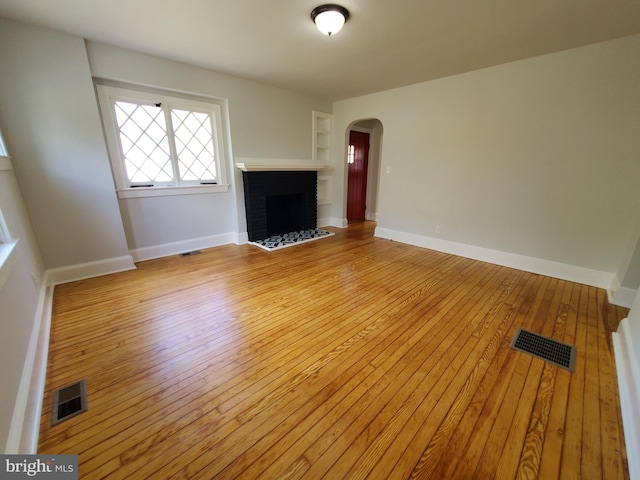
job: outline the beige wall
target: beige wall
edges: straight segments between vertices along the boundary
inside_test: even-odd
[[[2,67],[0,78],[0,126],[11,155],[15,158],[14,167],[46,268],[62,267],[129,255],[119,212],[83,39],[69,35],[0,19],[0,63]]]
[[[634,224],[640,212],[640,136],[637,129],[640,103],[640,35],[612,41],[334,103],[335,157],[344,156],[344,131],[354,119],[377,118],[382,122],[384,131],[379,200],[379,228],[558,263],[615,275],[634,234]],[[344,217],[344,188],[335,188],[335,216]],[[337,168],[336,185],[344,185],[344,169]],[[436,225],[441,225],[441,234],[436,233]]]
[[[231,233],[246,232],[246,225],[241,173],[235,167],[233,157],[277,158],[284,159],[311,159],[312,125],[312,110],[331,113],[332,104],[323,100],[203,69],[94,42],[88,42],[87,47],[92,75],[99,78],[227,99],[229,112],[231,141],[229,146],[232,157],[228,159],[228,175],[232,183],[230,192],[185,196],[119,200],[130,249],[146,248],[154,245],[185,241],[195,238]]]

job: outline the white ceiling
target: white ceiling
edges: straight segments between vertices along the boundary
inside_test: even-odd
[[[341,32],[329,38],[317,31],[310,18],[310,11],[323,2],[315,0],[0,0],[0,16],[68,32],[85,38],[160,56],[331,100],[348,98],[530,57],[640,33],[640,0],[338,0],[352,15]]]

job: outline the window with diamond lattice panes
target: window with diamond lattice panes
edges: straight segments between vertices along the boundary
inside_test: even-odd
[[[198,181],[215,182],[217,177],[213,139],[212,124],[210,116],[204,113],[186,111],[175,109],[171,111],[180,176],[182,180],[187,182]]]
[[[127,190],[135,189],[139,192],[146,189],[151,196],[155,187],[162,187],[162,194],[167,194],[167,187],[174,187],[181,192],[190,187],[212,188],[216,191],[227,191],[224,167],[224,150],[222,128],[223,118],[220,104],[203,102],[147,92],[140,92],[108,86],[98,85],[98,92],[115,180],[120,196],[128,196]]]
[[[138,104],[116,100],[114,107],[119,133],[120,144],[128,179],[132,185],[149,184],[164,184],[171,183],[174,177],[164,112],[159,106]]]

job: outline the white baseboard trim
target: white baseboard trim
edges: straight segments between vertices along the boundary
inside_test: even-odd
[[[32,331],[30,337],[11,422],[5,453],[10,454],[33,454],[37,453],[38,440],[47,367],[53,296],[54,287],[48,283],[46,272],[42,283]]]
[[[377,227],[375,231],[375,236],[455,255],[543,275],[602,288],[608,289],[611,285],[613,274],[531,257],[488,249],[435,238]]]
[[[318,228],[322,228],[328,226],[330,226],[338,228],[345,228],[346,226],[347,225],[343,225],[341,219],[339,219],[332,217],[327,217],[325,218],[318,218],[317,223]]]
[[[135,262],[149,260],[206,248],[210,248],[227,244],[238,242],[239,238],[238,233],[226,233],[215,235],[191,239],[183,241],[169,243],[136,249],[130,251],[131,256]]]
[[[640,364],[634,349],[628,318],[625,318],[620,324],[617,332],[613,332],[613,341],[623,423],[629,471],[631,480],[640,480],[640,458],[635,452],[640,452]]]
[[[324,218],[318,218],[317,223],[318,228],[322,228],[327,226],[331,226],[337,228],[345,228],[348,226],[348,222],[345,220],[333,217],[328,217]]]
[[[317,226],[318,228],[322,228],[326,226],[331,226],[331,218],[329,217],[325,217],[327,218],[318,218],[317,221]]]
[[[119,272],[128,270],[132,270],[136,268],[131,255],[129,255],[91,262],[46,270],[46,274],[48,279],[49,285],[55,285]]]
[[[234,243],[237,245],[243,245],[249,243],[248,234],[249,233],[245,231],[237,234],[236,239]]]

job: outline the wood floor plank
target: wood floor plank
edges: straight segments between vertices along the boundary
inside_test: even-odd
[[[600,404],[588,401],[588,398],[595,398],[599,396],[599,357],[588,354],[585,359],[585,366],[583,410],[582,461],[582,471],[587,472],[597,478],[602,478],[602,444],[600,434]],[[581,325],[586,331],[586,351],[598,351],[598,333],[597,329],[598,309],[596,302],[596,287],[588,287],[588,296],[587,315]]]
[[[581,285],[577,311],[576,330],[574,344],[576,348],[576,368],[571,377],[565,432],[560,473],[561,478],[572,476],[582,478],[583,473],[582,464],[583,427],[584,407],[584,396],[587,349],[586,348],[586,322],[588,298],[588,287]]]
[[[531,454],[540,455],[532,451],[526,451],[526,460],[523,464],[522,457],[528,432],[533,433],[530,426],[535,422],[535,406],[537,401],[545,401],[550,392],[548,383],[541,390],[541,384],[545,370],[546,362],[536,358],[532,362],[519,400],[517,412],[512,423],[508,428],[508,436],[497,469],[497,475],[501,478],[516,478],[519,466],[525,467],[524,472],[538,461],[528,456]],[[539,306],[535,316],[533,330],[547,337],[551,336],[555,323],[556,317],[555,313],[559,306],[561,290],[557,288],[558,280],[553,278],[549,283],[543,299]]]
[[[376,368],[366,377],[367,389],[358,389],[357,396],[352,396],[351,400],[355,401],[367,390],[375,384],[372,380],[377,380],[397,362],[401,355],[405,355],[409,358],[414,358],[419,352],[423,352],[429,346],[427,332],[431,335],[437,332],[432,329],[436,326],[443,325],[442,320],[453,314],[463,306],[464,292],[460,291],[455,295],[450,295],[441,307],[429,309],[432,316],[430,322],[421,328],[421,332],[409,330],[399,338],[400,342],[389,347],[389,352],[381,351],[370,364]],[[288,449],[288,457],[295,458],[302,455],[307,448],[319,438],[329,440],[335,438],[337,434],[337,429],[328,430],[331,426],[331,416],[325,415],[319,421],[315,422],[305,434],[305,426],[301,425],[299,430],[301,437]],[[286,464],[284,459],[279,459],[264,473],[268,476],[278,476],[278,472],[284,470]],[[353,404],[342,403],[336,406],[343,411],[349,409]],[[470,278],[483,273],[478,271]],[[325,446],[332,442],[324,442]],[[416,342],[421,342],[417,346]]]
[[[535,397],[535,401],[525,439],[517,471],[516,478],[523,479],[538,478],[541,456],[549,419],[554,389],[559,367],[546,362],[543,366],[542,376]],[[554,321],[545,323],[546,328],[542,333],[552,338],[562,341],[564,332],[563,306],[566,299],[563,295],[564,291],[562,287],[563,281],[555,289],[555,298],[549,310],[549,319]]]
[[[492,423],[486,420],[488,416],[486,412],[493,410],[490,406],[492,397],[500,399],[504,392],[498,388],[501,383],[506,387],[515,368],[515,362],[510,362],[509,357],[516,354],[514,350],[507,348],[511,340],[511,336],[505,336],[502,345],[466,408],[462,418],[448,443],[441,453],[440,459],[434,464],[422,467],[426,474],[431,472],[432,478],[456,478],[454,474],[460,461],[472,467],[470,475],[474,470],[485,443],[477,441],[476,437],[486,438]],[[508,312],[514,315],[514,324],[519,324],[527,313],[531,299],[531,290],[535,285],[535,280],[540,278],[527,273],[522,280],[523,287],[518,296],[511,306],[513,312]],[[403,478],[403,474],[396,477]]]
[[[175,256],[139,263],[136,270],[56,286],[54,294],[50,352],[39,443],[40,453],[78,453],[81,478],[189,479],[340,478],[594,478],[627,479],[628,473],[610,336],[628,310],[608,304],[605,291],[373,237],[374,223],[367,222],[334,230],[335,236],[271,253],[250,245],[224,245],[186,258]],[[578,346],[576,373],[571,373],[508,347],[517,326]],[[82,377],[87,383],[89,410],[52,428],[46,406],[51,404],[53,390]]]
[[[467,374],[462,369],[457,372],[456,378],[465,379],[462,385],[453,381],[447,391],[447,397],[443,397],[444,403],[443,407],[450,406],[445,417],[439,425],[436,431],[432,434],[433,427],[429,428],[430,424],[437,425],[437,419],[432,419],[430,415],[424,417],[423,423],[401,455],[400,460],[394,469],[398,478],[431,478],[462,418],[469,406],[483,381],[487,381],[486,374],[490,367],[501,353],[506,353],[506,347],[509,342],[509,334],[513,332],[512,325],[516,315],[516,311],[510,302],[500,302],[502,309],[496,310],[492,305],[491,316],[500,321],[490,331],[486,322],[483,331],[492,333],[492,337],[477,345],[478,351],[483,349],[480,357],[469,356],[465,361],[465,367],[473,366],[471,372]],[[408,452],[421,449],[414,446],[421,446],[427,444],[417,462],[415,456],[412,460]],[[524,287],[524,281],[511,294],[517,298]],[[403,461],[408,465],[413,465],[413,470],[404,470],[401,466]],[[389,464],[394,456],[393,450],[389,450]],[[382,465],[386,462],[384,458],[377,462]],[[511,291],[512,281],[507,288]],[[509,296],[503,299],[508,300]]]
[[[626,469],[627,461],[623,457],[626,452],[623,433],[620,429],[619,411],[616,407],[619,396],[614,360],[614,354],[611,339],[610,324],[604,313],[609,309],[606,304],[604,291],[600,290],[597,293],[597,304],[604,307],[598,309],[597,329],[599,349],[603,349],[605,345],[609,351],[609,356],[603,355],[598,357],[599,362],[598,366],[600,391],[601,432],[603,471],[603,478],[619,478],[630,475]],[[619,322],[615,320],[616,329]]]
[[[217,374],[218,375],[220,375],[219,370]],[[210,365],[208,365],[211,367],[214,367]],[[273,365],[272,363],[271,367]],[[263,375],[261,374],[260,374],[261,376]]]
[[[505,450],[505,446],[513,424],[517,420],[516,411],[520,409],[520,401],[528,378],[534,379],[535,373],[529,378],[529,372],[532,360],[529,356],[518,354],[511,359],[516,362],[516,367],[502,397],[499,401],[499,409],[490,416],[493,424],[479,462],[475,471],[475,475],[481,478],[495,475],[502,459],[502,454]],[[548,302],[548,286],[551,279],[543,278],[528,316],[529,329],[532,329],[536,319],[540,317],[540,305]],[[525,398],[523,405],[525,409],[529,406]],[[506,453],[510,452],[507,448]]]
[[[407,399],[408,404],[402,406],[403,410],[399,418],[404,418],[412,413],[422,400],[423,392],[417,389],[419,385],[432,385],[425,401],[434,402],[442,392],[442,385],[446,384],[446,379],[440,382],[443,373],[450,375],[454,372],[446,370],[457,354],[469,338],[459,336],[465,324],[456,324],[445,338],[436,337],[435,350],[426,352],[420,357],[424,363],[413,361],[409,368],[392,377],[405,383],[400,391],[395,390],[401,386],[386,388],[381,392],[373,392],[374,396],[382,401],[371,405],[356,418],[351,419],[343,435],[318,457],[315,446],[305,453],[306,458],[316,459],[309,473],[310,476],[322,474],[337,477],[344,475],[349,465],[348,460],[354,460],[362,454],[368,446],[368,441],[374,438],[385,424],[384,417],[386,411],[391,417],[398,414],[393,410],[400,399]],[[346,460],[331,468],[328,473],[322,469],[328,465],[327,459],[333,458],[339,452]],[[469,308],[465,310],[465,314],[473,317],[482,304],[469,299]],[[488,285],[496,286],[501,282],[498,278]],[[383,415],[382,420],[377,419],[377,415]],[[347,453],[342,445],[348,445]]]
[[[411,323],[406,330],[398,329],[393,333],[384,334],[384,344],[379,344],[373,350],[371,344],[367,348],[370,352],[375,353],[375,357],[369,359],[370,365],[377,367],[374,371],[376,375],[382,376],[383,371],[380,364],[376,362],[376,358],[383,357],[385,358],[402,357],[420,338],[424,338],[427,331],[433,332],[434,323],[427,324],[415,323]],[[384,353],[387,349],[391,352],[390,356]],[[384,350],[377,351],[381,346],[384,346]],[[411,314],[417,314],[415,307]],[[314,428],[318,428],[320,424],[315,424]],[[430,309],[428,310],[434,311],[432,304]],[[368,382],[371,379],[370,374],[367,379]],[[231,472],[236,471],[232,468]],[[262,459],[263,463],[266,460]]]
[[[555,478],[559,476],[565,427],[569,387],[571,376],[569,371],[562,369],[557,369],[554,382],[552,398],[549,407],[547,425],[542,444],[542,450],[538,459],[539,464],[534,478]],[[572,346],[575,334],[577,311],[577,300],[579,296],[579,286],[566,282],[564,286],[561,304],[558,313],[553,337],[558,340]]]
[[[222,444],[215,447],[220,451],[224,452],[226,448],[225,445],[229,445],[229,448],[236,450],[240,449],[242,444],[235,441],[235,438],[242,435],[241,431],[238,432],[234,432],[233,436],[227,439],[221,440]],[[191,476],[194,471],[201,467],[198,462],[194,463],[190,462],[187,470],[181,468],[180,461],[176,461],[172,468],[179,471],[187,476]],[[255,425],[251,425],[245,428],[243,424],[243,428],[248,431],[253,435],[258,434],[264,430],[257,429],[256,431]],[[272,401],[274,397],[270,393],[265,396],[261,396],[260,404],[266,404],[265,399],[269,397]],[[364,338],[361,333],[354,338],[359,340]],[[365,331],[369,333],[375,330],[366,327]],[[217,471],[214,469],[209,469],[207,474]],[[338,352],[342,351],[344,349],[340,348],[337,350],[333,349]],[[167,456],[163,456],[163,461],[166,461]],[[351,344],[354,342],[348,341],[347,344]],[[241,421],[246,424],[246,419]],[[145,464],[145,468],[149,468],[149,466]],[[301,378],[299,374],[297,378]],[[175,454],[174,450],[171,454]]]

